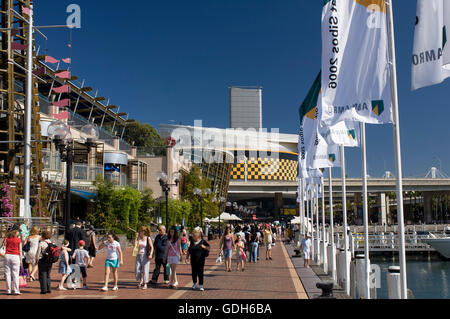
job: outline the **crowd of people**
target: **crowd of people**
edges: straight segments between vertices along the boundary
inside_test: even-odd
[[[51,293],[51,272],[53,265],[57,263],[60,280],[56,290],[78,289],[73,279],[75,273],[81,279],[84,289],[88,289],[88,269],[93,267],[97,252],[102,249],[106,249],[104,284],[100,291],[108,291],[109,278],[112,272],[113,280],[113,291],[118,291],[119,269],[124,260],[124,254],[118,237],[112,233],[108,233],[105,240],[97,243],[94,226],[83,226],[82,221],[76,221],[67,232],[61,245],[56,245],[51,239],[51,233],[47,230],[40,231],[35,225],[29,230],[27,220],[21,226],[11,228],[2,243],[0,254],[4,259],[7,294],[20,295],[20,288],[26,286],[23,281],[35,281],[37,272],[41,294]],[[150,228],[142,225],[136,233],[134,248],[136,284],[138,289],[147,289],[148,284],[157,284],[162,268],[163,282],[171,288],[178,288],[177,265],[184,262],[191,265],[193,289],[204,290],[204,276],[205,260],[209,256],[210,246],[202,228],[198,227],[190,233],[183,226],[177,225],[173,226],[168,230],[161,224],[158,228],[158,234],[152,238]],[[250,224],[226,225],[219,241],[219,255],[216,261],[220,263],[223,258],[226,272],[232,272],[232,258],[234,253],[236,264],[236,271],[245,271],[247,262],[256,263],[260,260],[260,247],[265,247],[265,260],[273,260],[271,251],[277,237],[285,236],[284,230],[280,225]],[[154,258],[154,270],[150,271],[150,263]]]

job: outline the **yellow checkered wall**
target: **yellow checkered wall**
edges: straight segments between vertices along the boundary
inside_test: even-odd
[[[298,174],[298,163],[296,160],[284,159],[262,158],[260,157],[256,158],[252,157],[248,159],[247,176],[247,180],[267,180],[290,181],[295,181]],[[245,179],[245,162],[234,164],[231,173],[231,180]]]

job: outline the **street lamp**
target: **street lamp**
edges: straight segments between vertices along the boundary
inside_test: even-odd
[[[164,194],[165,194],[166,204],[166,229],[169,230],[169,224],[168,203],[168,197],[170,190],[170,186],[174,186],[172,185],[178,186],[179,183],[181,179],[181,175],[178,171],[173,173],[174,180],[175,184],[173,184],[169,183],[167,174],[163,172],[160,172],[157,179],[161,187]]]
[[[203,191],[199,188],[195,188],[194,191],[194,195],[196,195],[199,200],[201,205],[200,220],[201,227],[203,230],[203,199],[204,201],[203,195],[209,196],[211,194],[211,190],[210,189],[206,189]]]
[[[65,210],[64,221],[66,234],[69,230],[70,218],[71,188],[71,184],[72,166],[74,158],[73,138],[69,127],[64,123],[60,121],[54,121],[49,125],[47,130],[48,136],[53,142],[60,154],[61,162],[66,162],[66,193]],[[87,148],[88,155],[95,145],[98,138],[98,130],[96,126],[92,124],[87,124],[80,129],[82,142]]]

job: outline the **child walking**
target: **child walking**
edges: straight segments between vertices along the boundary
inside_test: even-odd
[[[243,271],[245,270],[245,266],[246,256],[244,248],[245,248],[245,245],[241,237],[241,235],[237,235],[237,238],[235,243],[236,247],[237,266],[236,271],[240,271],[239,270],[240,267],[242,272]]]
[[[88,289],[87,284],[87,272],[86,270],[89,259],[89,255],[88,251],[84,249],[85,245],[85,241],[81,240],[77,243],[79,248],[75,250],[72,256],[74,263],[78,265],[83,279],[83,289]]]
[[[72,270],[69,264],[69,255],[68,251],[69,251],[68,245],[69,247],[69,242],[68,240],[64,240],[61,249],[59,268],[59,269],[58,273],[62,275],[60,283],[57,289],[59,290],[63,290],[63,291],[67,290],[64,286],[64,282],[69,275],[71,274]]]
[[[107,247],[107,255],[105,263],[105,276],[104,287],[101,288],[102,291],[108,291],[109,276],[112,269],[114,280],[114,284],[113,291],[118,291],[118,269],[123,263],[123,254],[121,249],[120,244],[116,239],[117,238],[114,234],[110,233],[107,236],[107,240],[102,243],[99,247],[100,251],[103,247]]]
[[[183,230],[182,234],[181,243],[182,254],[186,256],[188,251],[188,239],[186,230]],[[188,263],[188,260],[186,260],[186,263]]]

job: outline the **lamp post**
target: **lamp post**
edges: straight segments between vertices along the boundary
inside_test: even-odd
[[[194,195],[196,195],[200,202],[201,211],[200,214],[200,222],[202,230],[203,228],[203,199],[204,201],[203,195],[209,196],[211,194],[211,190],[210,189],[206,189],[203,191],[199,188],[195,188],[194,191]]]
[[[178,186],[179,183],[181,179],[181,174],[178,172],[174,172],[174,184],[169,183],[168,177],[166,173],[162,172],[161,171],[157,179],[161,187],[164,194],[165,194],[166,204],[166,229],[169,230],[169,224],[168,201],[168,197],[170,190],[170,186],[174,186],[172,185]]]
[[[66,194],[64,218],[65,232],[67,233],[69,229],[70,219],[71,189],[72,166],[74,158],[73,138],[69,127],[64,123],[60,121],[53,121],[48,128],[48,135],[55,145],[60,154],[61,162],[66,162]],[[89,154],[92,148],[96,146],[96,142],[99,135],[97,127],[93,124],[87,124],[81,128],[81,139],[80,143],[85,145]]]

